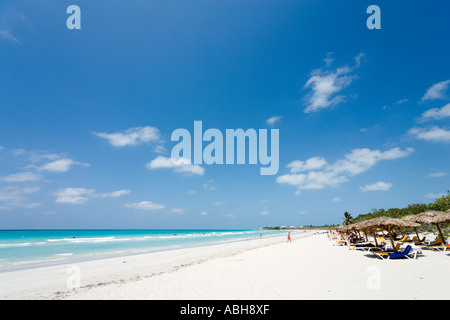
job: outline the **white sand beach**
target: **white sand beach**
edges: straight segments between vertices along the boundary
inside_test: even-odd
[[[287,243],[285,237],[266,238],[200,247],[189,248],[81,262],[74,265],[63,265],[0,273],[0,299],[185,299],[189,300],[207,299],[363,299],[450,299],[450,275],[447,271],[450,260],[450,252],[434,252],[426,249],[414,260],[382,260],[367,252],[350,250],[346,247],[336,246],[326,235],[310,232],[301,235],[293,235],[291,243]],[[68,289],[75,282],[78,278],[80,287]]]

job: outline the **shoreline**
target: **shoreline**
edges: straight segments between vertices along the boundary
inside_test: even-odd
[[[105,256],[91,257],[78,261],[58,261],[51,265],[17,269],[3,270],[0,274],[0,299],[63,299],[68,291],[67,281],[70,277],[74,267],[80,270],[80,289],[127,282],[147,278],[174,271],[186,266],[193,265],[217,258],[232,256],[246,251],[276,244],[285,241],[285,235],[274,235],[261,238],[244,239],[179,248],[166,249],[141,253],[121,254],[113,257]],[[313,232],[297,233],[298,238],[312,236]]]
[[[167,246],[156,247],[144,249],[125,249],[120,251],[87,253],[83,254],[69,255],[59,254],[60,258],[55,257],[51,258],[44,258],[41,260],[33,260],[12,262],[3,264],[0,264],[0,274],[5,273],[45,267],[49,267],[62,265],[73,264],[84,262],[114,258],[118,258],[137,255],[154,253],[158,252],[194,248],[208,246],[213,246],[223,244],[256,240],[261,240],[260,236],[252,238],[241,238],[225,240],[215,240],[210,242],[206,242],[182,244],[178,244]],[[284,237],[287,235],[270,234],[263,237],[265,239],[277,237]],[[296,233],[294,230],[293,234],[301,234],[308,233],[311,231],[300,231],[299,229]]]
[[[317,231],[298,236],[293,235],[291,244],[283,236],[192,248],[188,248],[115,258],[82,262],[76,265],[55,266],[0,274],[0,298],[4,300],[12,299],[111,300],[260,300],[306,300],[317,299],[348,300],[449,299],[450,287],[444,284],[450,283],[450,274],[442,272],[448,265],[450,253],[426,250],[414,260],[381,260],[369,252],[354,250],[339,246]],[[67,285],[73,279],[74,271],[78,271],[81,286],[69,289]]]

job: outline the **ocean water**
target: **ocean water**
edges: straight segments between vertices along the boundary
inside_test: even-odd
[[[0,230],[0,271],[12,268],[24,268],[39,265],[45,265],[79,259],[88,259],[125,254],[147,252],[213,244],[218,243],[260,238],[260,234],[264,237],[286,235],[288,231],[241,230],[173,230]]]

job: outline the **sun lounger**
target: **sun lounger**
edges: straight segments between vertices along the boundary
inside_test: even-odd
[[[419,239],[416,238],[418,237],[414,237],[413,240],[414,244],[419,245],[424,243],[426,239],[425,235],[421,240]]]
[[[406,242],[411,241],[408,236],[404,236],[401,240],[398,240],[398,242]]]
[[[442,251],[446,252],[444,251],[450,251],[450,245],[436,245],[431,247],[432,250]]]
[[[387,252],[390,252],[399,251],[402,243],[400,242],[396,242],[395,245],[395,251],[389,243],[389,246],[385,248],[386,253]]]
[[[374,255],[384,260],[393,259],[398,259],[405,258],[412,259],[416,259],[417,255],[417,252],[412,250],[412,246],[408,245],[403,252],[395,253],[384,252],[378,251],[371,251]]]
[[[433,250],[434,248],[438,248],[444,246],[446,246],[441,238],[436,238],[435,241],[430,242],[419,245],[423,248],[425,248]]]
[[[371,243],[365,243],[363,244],[359,244],[349,245],[349,249],[354,250],[362,250],[366,251],[377,250],[382,250],[385,246],[385,244],[384,244],[377,246],[375,244]]]
[[[412,250],[416,252],[418,253],[416,254],[422,254],[422,249],[421,247],[416,245],[417,244],[411,244]]]

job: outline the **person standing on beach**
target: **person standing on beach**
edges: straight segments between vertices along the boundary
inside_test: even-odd
[[[290,233],[289,231],[288,234],[287,242],[291,242],[291,238]]]

